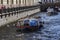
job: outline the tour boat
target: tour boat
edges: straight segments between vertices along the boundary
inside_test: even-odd
[[[19,29],[20,31],[23,30],[29,30],[27,29],[32,30],[33,30],[41,28],[43,25],[41,21],[40,21],[36,18],[25,18],[27,19],[20,20],[18,21],[16,26],[18,31]]]

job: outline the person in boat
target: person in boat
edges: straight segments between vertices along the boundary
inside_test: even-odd
[[[25,25],[24,25],[23,21],[18,21],[16,25],[17,31],[23,31],[25,29]]]
[[[31,19],[26,18],[28,19],[24,19],[21,23],[21,21],[16,23],[18,24],[17,25],[18,31],[20,29],[21,30],[25,30],[29,29],[32,30],[42,27],[42,22],[39,22],[39,20],[34,18],[29,18]]]
[[[20,23],[18,21],[16,25],[17,30],[15,31],[19,31],[20,27]]]
[[[43,27],[44,21],[41,20],[43,19],[39,16],[38,20],[40,25],[40,28]]]

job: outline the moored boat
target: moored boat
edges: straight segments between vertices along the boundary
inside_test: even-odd
[[[53,9],[55,8],[50,8],[50,6],[47,10],[47,14],[48,16],[57,15],[59,13],[55,10]]]

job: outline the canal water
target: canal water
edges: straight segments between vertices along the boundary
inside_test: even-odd
[[[57,15],[52,16],[48,16],[47,17],[46,12],[41,12],[43,13],[39,13],[33,16],[41,16],[42,17],[42,21],[46,22],[44,23],[44,27],[43,27],[40,29],[33,32],[28,32],[24,33],[22,32],[23,33],[18,33],[15,31],[16,29],[13,25],[12,27],[10,26],[5,28],[1,31],[0,32],[0,40],[60,40],[60,13]]]

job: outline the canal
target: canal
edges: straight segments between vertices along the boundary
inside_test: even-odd
[[[23,33],[18,32],[20,33],[16,32],[16,27],[15,26],[11,24],[11,25],[4,28],[0,30],[0,40],[60,40],[60,14],[58,11],[59,14],[54,16],[48,16],[47,17],[46,12],[41,12],[43,13],[39,13],[33,16],[41,16],[42,17],[42,21],[46,22],[44,23],[44,27],[43,27],[40,29],[33,32],[28,32],[24,33],[22,32]]]

